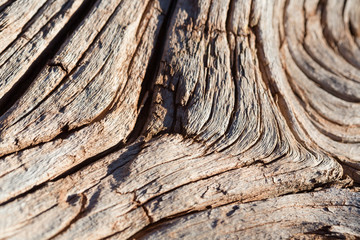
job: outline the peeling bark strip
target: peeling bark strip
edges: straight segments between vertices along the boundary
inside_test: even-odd
[[[107,1],[69,0],[0,0],[0,239],[220,239],[236,238],[267,239],[360,238],[360,6],[357,1],[283,0],[270,1],[254,0],[111,0]]]

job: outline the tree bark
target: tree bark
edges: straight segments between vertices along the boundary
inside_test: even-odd
[[[339,1],[335,0],[138,0],[0,0],[0,239],[295,239],[360,238],[360,3],[356,0]]]

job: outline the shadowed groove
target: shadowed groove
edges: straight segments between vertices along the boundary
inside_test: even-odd
[[[49,59],[52,59],[60,48],[64,40],[69,35],[74,31],[75,31],[78,25],[91,10],[95,1],[84,1],[80,7],[73,15],[66,24],[54,38],[40,55],[31,65],[25,73],[20,79],[5,96],[1,99],[0,104],[0,115],[2,115],[20,98],[43,68],[45,66]]]

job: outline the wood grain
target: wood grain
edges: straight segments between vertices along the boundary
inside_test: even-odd
[[[96,1],[78,0],[16,0],[0,2],[0,239],[287,239],[360,238],[360,156],[360,39],[360,8],[356,0],[340,1],[291,0],[287,1],[237,0],[143,0],[139,1],[123,0]]]

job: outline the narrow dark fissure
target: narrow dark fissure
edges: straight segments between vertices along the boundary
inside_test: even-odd
[[[140,94],[137,106],[139,113],[133,130],[127,139],[127,143],[132,143],[142,134],[144,130],[145,124],[149,116],[151,108],[151,103],[153,98],[154,88],[153,90],[155,80],[158,72],[162,56],[164,51],[168,29],[176,6],[177,4],[177,0],[173,0],[170,4],[168,12],[165,16],[163,23],[160,29],[152,55],[150,58],[148,67],[147,67],[144,79],[142,83],[141,88]]]
[[[158,38],[154,49],[156,50],[150,58],[150,62],[147,68],[140,95],[138,103],[138,108],[140,108],[140,112],[134,128],[127,139],[127,141],[122,141],[110,148],[94,156],[89,158],[72,168],[51,180],[52,181],[56,181],[60,179],[64,178],[79,171],[94,162],[130,144],[135,142],[139,137],[143,128],[145,122],[148,116],[149,115],[153,91],[152,86],[158,70],[164,47],[166,39],[167,31],[171,17],[174,11],[176,4],[176,0],[171,2],[168,12],[164,19],[164,21],[159,32]],[[79,128],[68,131],[65,125],[62,133],[56,137],[59,138],[65,138],[74,132],[79,130]],[[45,185],[45,183],[31,189],[31,192],[33,192]],[[29,191],[23,194],[21,195],[26,195]],[[143,105],[141,108],[141,103]]]
[[[169,11],[165,18],[162,26],[161,27],[156,45],[154,49],[162,49],[158,51],[155,51],[150,59],[150,62],[146,72],[141,91],[138,105],[140,108],[140,103],[144,100],[146,96],[146,92],[150,92],[149,96],[147,97],[144,105],[141,109],[133,131],[130,133],[127,141],[122,141],[110,148],[94,156],[89,158],[72,168],[51,180],[56,181],[67,176],[72,174],[82,169],[92,163],[134,142],[141,135],[141,131],[149,113],[150,109],[151,102],[152,96],[152,84],[157,72],[164,47],[166,36],[167,29],[169,25],[169,21],[176,5],[176,1],[173,1],[170,6]],[[77,131],[81,130],[85,126],[69,130],[67,126],[65,125],[62,130],[62,133],[58,135],[55,139],[65,138]],[[43,187],[43,184],[33,188],[31,191],[34,191],[39,188]]]
[[[46,186],[47,184],[48,186],[48,182],[45,182],[35,186],[28,190],[13,197],[12,197],[5,201],[0,203],[0,207],[4,206],[11,202],[15,201],[16,199],[20,199],[24,197],[29,194],[33,193],[42,188]]]
[[[157,73],[165,44],[168,26],[176,5],[176,0],[171,2],[168,12],[165,17],[158,36],[154,50],[160,49],[154,52],[150,59],[148,68],[147,68],[139,99],[138,108],[141,102],[145,101],[144,105],[141,109],[133,131],[129,135],[126,141],[122,141],[110,148],[96,155],[85,160],[79,164],[57,176],[50,180],[52,181],[56,181],[74,173],[80,170],[94,162],[136,141],[140,135],[142,129],[150,110],[152,95],[152,85]],[[52,59],[60,47],[62,39],[66,39],[66,34],[71,34],[76,28],[75,21],[81,21],[91,9],[93,5],[89,5],[83,4],[80,9],[79,9],[82,15],[70,20],[68,24],[73,23],[75,26],[70,27],[68,26],[62,30],[62,34],[57,36],[54,40],[58,40],[51,44],[52,47],[45,51],[32,66],[35,69],[29,69],[22,79],[24,81],[30,86],[31,81],[26,81],[26,76],[35,78],[42,68],[42,65],[47,64],[48,59]],[[34,192],[44,187],[49,182],[44,182],[0,204],[0,206],[4,205],[18,198]],[[66,138],[75,132],[80,130],[86,126],[83,126],[69,130],[69,128],[66,124],[61,130],[62,131],[54,140]],[[52,55],[43,54],[50,51]],[[26,91],[25,86],[20,90]],[[32,149],[35,145],[27,147]],[[35,64],[41,64],[40,68]],[[149,95],[147,99],[145,95]],[[60,46],[53,46],[57,44]]]
[[[325,237],[327,239],[353,239],[351,238],[347,238],[347,236],[342,233],[334,231],[332,231],[332,226],[325,225],[313,231],[305,232],[304,235],[316,235],[312,237],[314,237],[315,240],[316,238],[315,236],[321,236],[321,238]],[[353,235],[352,235],[352,236],[356,237]],[[354,239],[356,239],[355,237]]]
[[[60,179],[64,178],[77,172],[91,164],[102,158],[103,158],[108,155],[115,152],[116,151],[125,147],[126,146],[124,142],[122,141],[112,147],[100,153],[83,161],[70,169],[64,172],[58,176],[51,180],[51,181],[55,181],[54,182]],[[70,134],[68,133],[63,133],[66,134]]]
[[[54,57],[56,53],[50,58],[46,64],[50,67],[58,67],[63,70],[66,74],[61,81],[57,84],[55,88],[50,91],[46,96],[33,107],[33,110],[37,108],[43,103],[64,84],[73,73],[77,71],[80,64],[81,63],[88,52],[88,51],[99,38],[106,28],[109,22],[113,19],[117,12],[120,6],[120,4],[119,4],[108,19],[101,29],[97,34],[90,45],[89,46],[82,54],[76,63],[76,66],[70,70],[65,68],[61,63],[57,62],[53,62],[53,57]],[[29,112],[25,114],[14,123],[12,124],[15,124],[23,119],[28,116],[31,112],[30,110]],[[79,127],[75,127],[77,128],[70,130],[74,132],[79,130],[85,126],[81,126]],[[61,109],[65,109],[66,106],[65,106]],[[90,7],[89,11],[89,13],[91,9]],[[72,32],[68,34],[71,35]],[[1,116],[1,112],[0,111],[0,116]],[[62,112],[64,111],[59,110]],[[91,5],[94,6],[94,4]]]
[[[236,204],[227,214],[228,217],[233,214],[238,209],[240,205],[258,202],[262,202],[274,198],[272,197],[267,197],[267,198],[255,200],[251,200],[241,199],[225,201],[224,203],[216,205],[208,205],[204,207],[198,209],[181,212],[161,219],[155,222],[153,222],[137,232],[128,239],[143,239],[147,234],[156,229],[161,229],[166,227],[172,225],[173,221],[177,221],[178,219],[182,218],[213,209],[231,205]],[[290,195],[306,193],[311,193],[323,191],[324,189],[328,189],[334,186],[332,181],[329,183],[319,183],[314,185],[308,189],[304,189],[296,191],[292,191],[280,194],[275,197],[279,198],[284,197]],[[225,191],[219,190],[225,195],[228,193]],[[227,172],[235,169],[231,169],[226,171]],[[215,175],[219,175],[223,173],[221,173]],[[211,177],[207,177],[206,180]]]
[[[46,48],[40,55],[31,65],[25,73],[6,95],[3,98],[0,102],[0,116],[4,114],[25,92],[33,81],[50,59],[52,59],[60,48],[62,44],[67,38],[70,35],[75,31],[77,27],[90,11],[94,5],[96,1],[88,0],[83,2],[79,8],[73,15],[66,24],[54,38]]]
[[[358,61],[358,57],[354,56],[355,52],[352,52],[351,47],[346,45],[350,43],[345,43],[352,40],[354,45],[360,47],[356,39],[356,32],[350,20],[348,25],[345,23],[344,14],[346,5],[346,1],[343,1],[342,12],[343,27],[348,28],[347,30],[349,34],[347,37],[340,35],[338,39],[334,36],[337,34],[332,33],[330,27],[331,23],[328,23],[327,18],[329,13],[326,8],[328,2],[324,0],[320,0],[319,6],[321,3],[321,14],[320,18],[321,22],[321,26],[323,27],[323,35],[326,41],[331,48],[333,48],[335,53],[337,54],[349,64],[356,68],[360,68],[360,62]],[[345,40],[344,37],[346,38],[348,37],[352,39]],[[354,79],[348,78],[350,81]],[[343,30],[346,32],[346,29]]]
[[[4,48],[2,52],[0,54],[1,55],[13,47],[14,43],[16,43],[19,39],[40,16],[41,18],[41,13],[44,9],[49,3],[49,1],[46,1],[37,11],[31,18],[22,28],[20,32],[12,42],[8,44],[6,48]],[[65,8],[67,8],[70,2],[68,0],[68,2],[64,4],[59,12],[60,12]],[[48,20],[45,24],[44,23],[42,28],[49,23],[52,19],[48,19]],[[16,52],[14,52],[8,59],[12,57],[15,53]],[[1,68],[6,62],[6,61],[0,66]],[[72,5],[73,1],[73,0],[70,0]],[[55,15],[56,16],[58,13],[55,14]],[[0,31],[1,33],[1,29]]]
[[[85,208],[86,202],[87,204],[87,199],[85,194],[79,194],[81,195],[76,195],[76,197],[71,198],[73,199],[68,199],[70,203],[71,200],[75,200],[80,197],[81,207],[79,211],[75,217],[62,229],[54,235],[49,238],[50,239],[54,239],[58,236],[60,235],[72,226],[72,224],[76,222],[79,218],[80,219]]]
[[[72,134],[84,128],[86,126],[83,126],[77,127],[73,129],[69,129],[69,125],[67,124],[66,124],[64,126],[60,128],[60,133],[54,137],[51,141],[55,141],[59,139],[65,139]],[[46,143],[47,142],[39,142],[41,143],[31,144],[25,148],[21,148],[19,151],[19,152],[21,151],[22,152],[32,148],[40,146]],[[11,152],[1,156],[0,158],[3,159],[11,155],[12,155],[17,152]],[[15,138],[15,142],[17,142],[20,140],[17,138]]]
[[[0,13],[9,6],[17,0],[8,0],[8,1],[1,5],[0,8]]]

